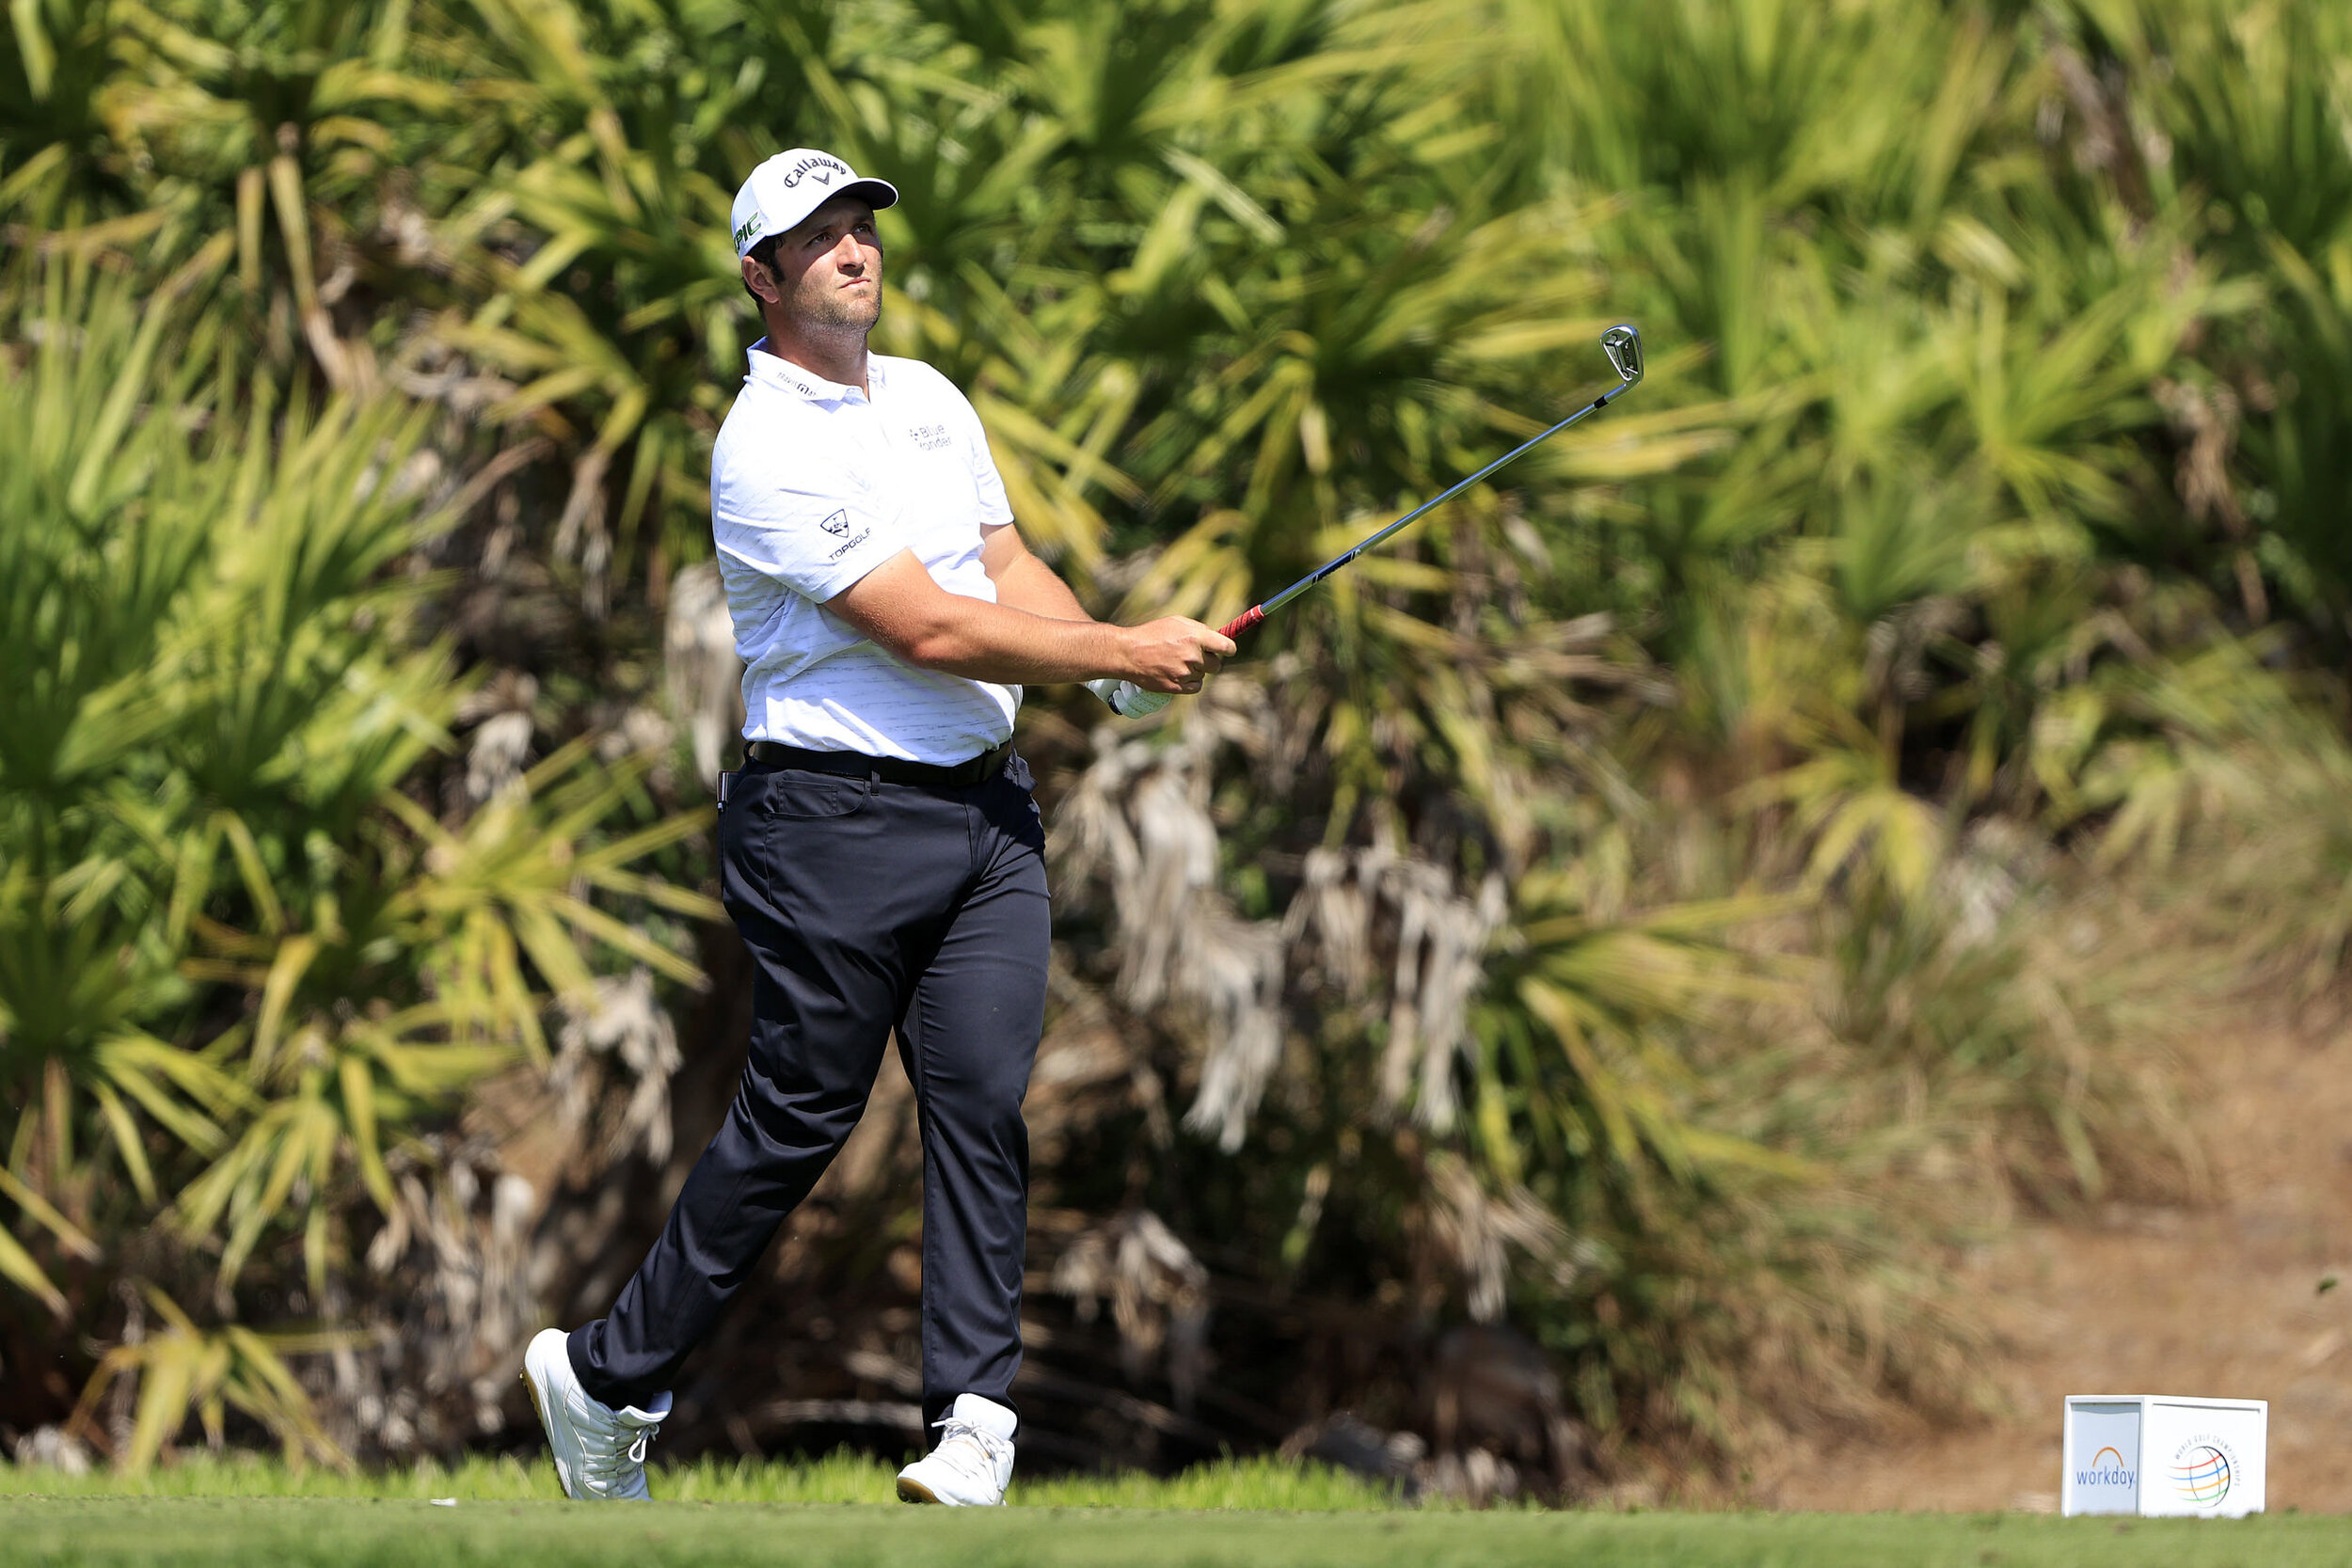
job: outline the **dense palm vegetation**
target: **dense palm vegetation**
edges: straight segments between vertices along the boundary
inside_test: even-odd
[[[1343,1408],[1575,1484],[1666,1456],[1718,1462],[1773,1427],[1967,1404],[1967,1333],[1941,1294],[1949,1251],[2022,1204],[2196,1193],[2177,1046],[2250,977],[2317,995],[2352,936],[2352,770],[2333,674],[2352,629],[2343,410],[2352,397],[2352,12],[2294,4],[1204,0],[754,4],[747,0],[19,0],[0,51],[0,1422],[65,1418],[132,1464],[239,1416],[319,1454],[446,1449],[513,1429],[512,1360],[530,1329],[600,1307],[731,1087],[742,975],[697,886],[733,673],[710,588],[702,474],[754,326],[724,234],[734,187],[766,151],[814,142],[895,181],[884,347],[935,361],[973,394],[1029,536],[1104,612],[1224,615],[1589,396],[1602,325],[1639,321],[1652,362],[1642,390],[1272,623],[1208,695],[1140,732],[1048,691],[1024,716],[1055,827],[1060,919],[1054,1011],[1031,1108],[1039,1147],[1029,1427],[1041,1459],[1155,1459],[1265,1444]],[[885,1439],[907,1418],[914,1249],[906,1096],[890,1085],[680,1403],[679,1436],[712,1445]]]

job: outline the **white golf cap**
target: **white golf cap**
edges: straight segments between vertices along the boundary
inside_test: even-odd
[[[758,165],[738,193],[732,211],[732,236],[739,257],[766,237],[786,232],[804,220],[827,199],[845,193],[857,195],[878,211],[898,201],[898,191],[886,182],[860,177],[844,161],[820,150],[802,148],[780,152]]]

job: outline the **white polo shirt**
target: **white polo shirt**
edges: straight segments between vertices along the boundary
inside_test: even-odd
[[[982,529],[1013,520],[979,421],[967,400],[945,376],[921,361],[873,355],[867,362],[871,399],[855,388],[832,384],[767,351],[765,339],[749,351],[749,373],[716,441],[710,470],[714,536],[744,673],[745,737],[937,764],[960,763],[1009,738],[1023,689],[918,669],[875,643],[821,606],[902,549],[911,549],[945,591],[993,603],[997,594],[981,562]]]

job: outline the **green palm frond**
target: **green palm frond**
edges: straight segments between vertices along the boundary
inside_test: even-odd
[[[260,1423],[280,1440],[287,1463],[297,1467],[312,1460],[345,1467],[350,1462],[319,1426],[308,1397],[285,1361],[286,1355],[328,1351],[342,1341],[335,1335],[256,1331],[233,1325],[216,1330],[204,1330],[168,1296],[150,1286],[143,1297],[165,1325],[135,1343],[120,1345],[105,1354],[75,1413],[74,1425],[95,1431],[91,1417],[105,1390],[119,1379],[136,1378],[139,1388],[129,1445],[115,1462],[133,1474],[144,1473],[195,1414],[212,1443],[220,1442],[226,1413],[231,1408]]]
[[[1596,890],[1581,872],[1531,875],[1523,879],[1485,1030],[1494,1043],[1482,1056],[1482,1102],[1518,1105],[1526,1127],[1506,1148],[1489,1130],[1488,1158],[1502,1156],[1514,1179],[1535,1159],[1558,1172],[1581,1158],[1601,1154],[1641,1180],[1653,1162],[1679,1180],[1707,1164],[1729,1159],[1796,1173],[1803,1164],[1694,1124],[1689,1110],[1697,1072],[1684,1052],[1688,1032],[1720,1023],[1739,1007],[1787,1002],[1797,994],[1795,977],[1740,951],[1728,939],[1793,907],[1783,896],[1749,895],[1620,913],[1594,907]],[[1510,1021],[1515,1003],[1527,1023]]]
[[[97,1161],[112,1160],[127,1179],[99,1211],[118,1229],[167,1212],[185,1247],[218,1247],[216,1302],[283,1236],[296,1235],[311,1298],[344,1263],[339,1214],[356,1192],[391,1208],[386,1140],[453,1107],[467,1087],[540,1046],[540,1015],[558,997],[592,990],[600,954],[617,954],[691,984],[700,974],[668,941],[612,912],[615,903],[691,922],[716,912],[708,899],[645,874],[640,864],[707,828],[706,816],[664,815],[643,787],[649,756],[609,767],[587,739],[559,749],[483,810],[446,825],[403,793],[421,766],[450,748],[449,729],[467,687],[448,650],[410,636],[420,590],[393,574],[443,526],[410,479],[425,416],[398,401],[288,396],[246,376],[244,354],[209,316],[183,334],[85,266],[51,264],[21,302],[42,312],[31,355],[6,362],[0,448],[8,490],[0,553],[18,568],[0,604],[24,669],[7,671],[10,744],[0,748],[0,821],[10,847],[0,879],[0,1063],[10,1083],[45,1085],[21,1124],[0,1196],[77,1263],[97,1261],[88,1225],[58,1206],[87,1203]],[[103,1362],[100,1379],[144,1368],[143,1415],[131,1462],[146,1463],[192,1400],[216,1431],[223,1402],[305,1443],[315,1433],[263,1341],[234,1326],[200,1331],[175,1319],[175,1334]],[[54,1307],[63,1300],[50,1271],[12,1235],[0,1251],[0,1273]]]

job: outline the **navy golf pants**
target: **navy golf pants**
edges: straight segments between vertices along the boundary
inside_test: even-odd
[[[992,781],[963,787],[905,784],[750,763],[736,776],[719,824],[723,901],[755,960],[754,1020],[747,1068],[725,1121],[688,1177],[659,1239],[607,1316],[569,1335],[570,1359],[587,1392],[610,1405],[642,1404],[660,1394],[755,1268],[782,1220],[810,1192],[862,1115],[893,1026],[917,1105],[924,1156],[922,1339],[926,1419],[935,1419],[963,1391],[1007,1403],[1018,1363],[1029,1148],[1021,1108],[1041,1028],[1050,938],[1042,833],[1025,764],[1016,757]]]

